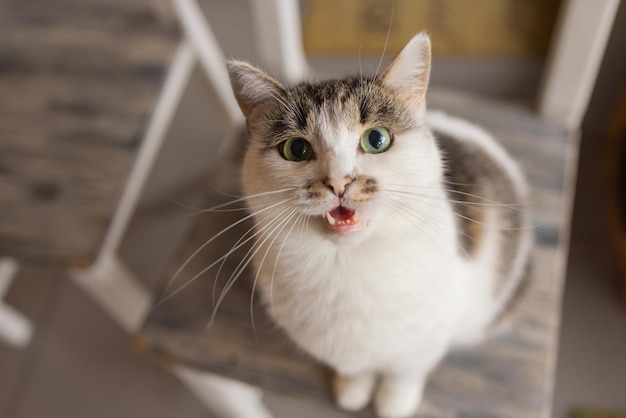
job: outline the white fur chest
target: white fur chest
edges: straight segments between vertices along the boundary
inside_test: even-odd
[[[457,292],[459,276],[456,272],[456,248],[439,243],[434,244],[425,236],[413,235],[409,238],[406,233],[398,236],[373,237],[357,246],[340,246],[323,239],[313,240],[305,247],[299,246],[297,238],[283,250],[274,270],[276,251],[262,264],[258,286],[273,317],[301,347],[322,361],[345,373],[385,366],[399,357],[419,355],[419,350],[426,345],[447,344],[459,304]]]

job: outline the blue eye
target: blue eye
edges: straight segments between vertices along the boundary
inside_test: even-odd
[[[392,136],[390,132],[386,129],[381,127],[369,129],[362,134],[360,141],[360,145],[364,152],[374,154],[381,153],[387,150],[390,146],[392,142]]]
[[[306,140],[302,138],[296,137],[292,137],[281,143],[278,147],[279,152],[281,156],[285,159],[289,161],[295,161],[295,162],[308,160],[313,157],[313,150],[311,144]]]

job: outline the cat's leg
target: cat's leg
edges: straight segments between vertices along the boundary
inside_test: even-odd
[[[385,374],[382,378],[381,382],[376,392],[376,396],[374,402],[378,418],[407,418],[413,416],[417,409],[421,401],[425,382],[427,375],[407,375]]]
[[[404,355],[399,355],[391,362],[381,369],[381,380],[375,394],[374,405],[379,418],[407,418],[412,416],[417,410],[421,402],[426,380],[430,373],[444,356],[449,346],[449,337],[441,333],[440,338],[430,338],[428,344],[424,343]]]
[[[350,411],[355,411],[364,407],[370,402],[374,389],[376,379],[375,374],[367,372],[353,375],[345,375],[337,373],[334,378],[333,387],[336,400],[339,406],[344,409]]]

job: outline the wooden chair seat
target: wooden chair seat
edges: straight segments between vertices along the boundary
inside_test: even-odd
[[[519,305],[509,329],[470,351],[450,353],[429,379],[420,413],[426,416],[486,416],[545,417],[550,416],[566,251],[568,239],[568,225],[577,142],[568,131],[541,119],[526,108],[451,92],[435,90],[429,94],[430,106],[473,121],[485,127],[518,159],[526,172],[532,190],[530,207],[524,209],[533,213],[536,242],[533,252],[529,288]],[[218,310],[211,326],[206,328],[214,309],[212,297],[217,266],[182,289],[184,283],[230,249],[247,228],[243,224],[195,256],[169,290],[183,289],[153,307],[135,341],[143,353],[151,353],[167,363],[175,362],[249,383],[267,390],[335,408],[330,392],[330,371],[297,348],[273,323],[258,300],[251,296],[254,271],[249,268],[230,290]],[[163,279],[164,286],[188,257],[213,235],[241,216],[241,211],[199,215]],[[225,262],[216,287],[216,298],[244,253],[238,251]],[[225,199],[216,192],[210,192],[204,208]],[[372,416],[370,409],[354,416]]]

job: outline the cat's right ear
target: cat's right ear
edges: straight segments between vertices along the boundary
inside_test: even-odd
[[[407,44],[400,53],[386,69],[380,77],[385,85],[397,92],[399,96],[423,112],[425,108],[425,96],[429,81],[431,62],[431,45],[429,36],[425,32],[421,32],[413,37]]]
[[[285,89],[282,85],[267,74],[259,69],[243,61],[232,60],[227,62],[227,66],[232,88],[238,103],[244,115],[248,118],[254,108],[267,102],[279,100],[285,93]]]

